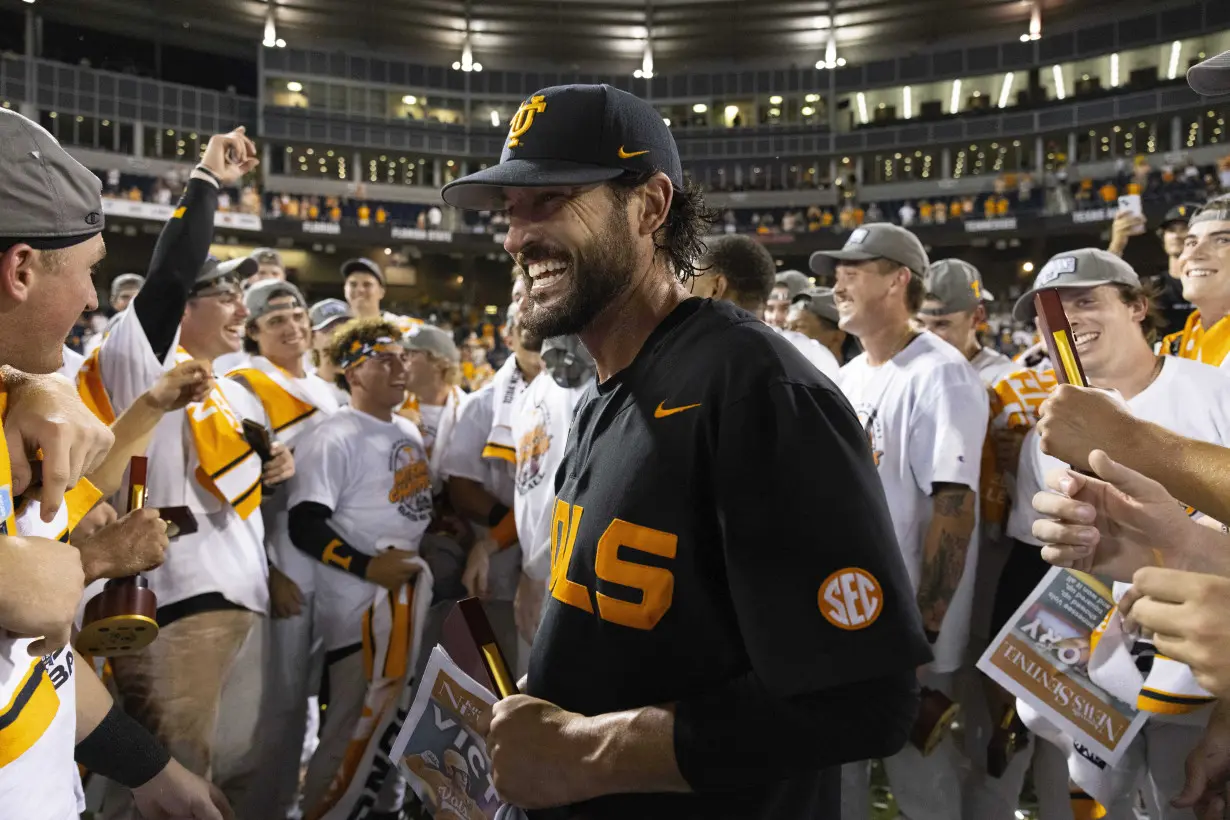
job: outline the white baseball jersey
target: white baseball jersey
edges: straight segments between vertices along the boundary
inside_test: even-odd
[[[39,658],[32,658],[27,651],[33,640],[4,637],[0,639],[0,804],[3,817],[55,820],[76,820],[86,806],[74,754],[76,742],[76,686],[74,657],[69,647]],[[39,502],[31,501],[18,511],[16,522],[18,534],[65,540],[68,532],[101,496],[85,481],[66,494],[65,501],[50,524],[42,522]]]
[[[971,365],[958,350],[930,332],[923,331],[882,367],[872,367],[863,352],[841,369],[839,384],[865,428],[885,491],[896,535],[912,584],[917,591],[922,567],[924,543],[931,521],[933,484],[946,483],[963,485],[977,493],[979,486],[981,455],[989,419],[989,401],[986,388]],[[963,575],[950,605],[934,649],[933,673],[953,672],[961,665],[968,637],[975,580],[978,533],[976,526],[967,553]]]
[[[330,525],[352,548],[369,556],[394,548],[416,552],[433,515],[431,483],[428,461],[420,432],[412,422],[397,415],[387,422],[347,406],[319,424],[312,434],[299,443],[296,453],[296,473],[290,484],[288,510],[304,502],[320,503],[332,510]],[[374,584],[340,569],[323,565],[316,577],[316,598],[325,651],[329,651],[361,643],[362,613],[371,605]]]
[[[459,418],[461,405],[466,399],[466,395],[459,387],[453,386],[449,391],[444,405],[429,405],[421,403],[417,407],[420,419],[419,427],[429,459],[433,483],[433,492],[437,494],[443,491],[444,478],[443,461]]]
[[[230,602],[263,614],[268,606],[267,567],[262,516],[255,512],[243,519],[230,504],[219,499],[201,484],[195,474],[199,463],[186,410],[166,414],[156,427],[147,452],[149,465],[147,505],[153,507],[188,505],[199,523],[198,532],[177,537],[162,566],[144,574],[161,607],[206,593],[220,593]],[[174,365],[178,331],[164,362],[156,358],[135,311],[127,310],[119,315],[100,347],[101,377],[117,417]],[[246,389],[231,380],[219,377],[216,382],[235,415],[266,423],[263,408]]]
[[[1135,416],[1158,424],[1183,436],[1230,447],[1230,377],[1220,368],[1187,359],[1165,356],[1162,371],[1150,385],[1126,403]],[[1062,462],[1042,452],[1035,428],[1023,442],[1018,466],[1014,501],[1006,529],[1008,536],[1032,544],[1041,544],[1032,534],[1032,523],[1042,517],[1032,506],[1033,495],[1046,488],[1045,477],[1049,471],[1063,466]]]
[[[781,330],[780,334],[794,345],[820,372],[835,383],[839,381],[838,372],[841,367],[834,354],[826,347],[815,340],[799,332],[790,330]]]
[[[1021,368],[1009,357],[992,348],[982,347],[970,361],[971,366],[977,371],[984,384],[989,387],[993,386],[1008,375]]]
[[[516,452],[515,493],[514,509],[519,542],[522,548],[522,570],[532,578],[545,581],[549,575],[551,562],[550,527],[555,497],[555,475],[562,461],[574,409],[586,388],[563,388],[556,383],[544,368],[515,400],[512,418],[512,434]]]
[[[441,472],[444,478],[459,477],[481,484],[484,489],[502,504],[510,508],[514,505],[514,465],[506,460],[482,457],[494,419],[495,385],[494,380],[466,397],[459,410],[458,420],[441,461]]]
[[[294,399],[316,408],[315,412],[290,424],[275,426],[274,437],[294,452],[299,442],[303,441],[326,419],[338,411],[339,405],[329,384],[314,375],[297,378],[275,366],[266,357],[252,356],[248,364],[271,377],[275,384]],[[289,537],[288,522],[287,488],[277,488],[272,494],[266,493],[262,496],[261,513],[265,525],[268,556],[271,563],[306,593],[314,591],[318,562],[294,546]],[[261,401],[260,393],[240,375],[236,375],[234,380],[251,391],[255,400]],[[273,411],[266,407],[266,415],[272,417]]]

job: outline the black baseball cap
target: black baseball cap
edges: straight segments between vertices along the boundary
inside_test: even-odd
[[[344,280],[352,273],[366,273],[375,277],[383,287],[386,283],[382,268],[372,260],[365,258],[356,258],[348,260],[341,265],[340,272]]]
[[[660,113],[649,103],[629,93],[607,85],[566,85],[542,89],[522,102],[511,123],[499,163],[445,185],[440,195],[448,205],[471,210],[502,210],[504,188],[515,187],[581,186],[612,180],[624,174],[664,172],[676,190],[683,190],[683,173],[676,143]]]
[[[1170,208],[1166,213],[1159,227],[1164,230],[1169,225],[1173,223],[1179,223],[1188,224],[1192,216],[1198,212],[1203,206],[1196,203],[1184,203]]]

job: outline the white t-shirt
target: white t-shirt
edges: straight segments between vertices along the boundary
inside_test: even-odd
[[[550,525],[555,497],[555,475],[562,461],[574,410],[587,387],[563,388],[554,381],[544,368],[515,400],[512,419],[512,431],[516,454],[514,509],[524,572],[531,577],[545,581],[549,575],[551,559],[550,540]]]
[[[153,507],[188,505],[196,517],[200,529],[194,534],[177,536],[162,566],[144,574],[161,607],[206,593],[221,593],[228,601],[263,614],[268,607],[267,568],[262,515],[254,511],[245,521],[229,503],[222,502],[199,482],[194,474],[199,465],[186,410],[166,414],[155,428],[147,453],[149,464],[147,505]],[[117,318],[100,349],[101,376],[117,417],[174,365],[178,333],[163,363],[156,359],[135,310],[125,310]],[[266,423],[263,409],[247,390],[230,379],[219,378],[215,381],[236,415]]]
[[[288,510],[304,502],[320,503],[332,510],[330,524],[355,550],[373,556],[391,547],[416,552],[433,515],[431,483],[426,452],[418,429],[409,420],[396,415],[388,423],[347,405],[321,423],[296,448],[296,476],[290,480]],[[316,578],[316,601],[326,652],[362,642],[362,612],[371,604],[375,585],[343,570],[322,564]]]
[[[62,354],[63,358],[63,363],[57,372],[61,375],[71,380],[75,381],[78,373],[86,357],[64,345]]]
[[[989,387],[994,385],[1007,376],[1020,368],[1007,356],[992,348],[982,347],[979,351],[970,361],[971,366],[977,371],[984,384]]]
[[[836,383],[839,379],[838,374],[841,367],[834,354],[826,347],[816,340],[796,331],[788,330],[781,330],[780,334],[794,345],[821,373]]]
[[[261,512],[265,523],[267,551],[270,562],[294,582],[305,594],[314,591],[319,562],[295,547],[289,536],[288,523],[288,487],[278,487],[273,494],[263,494]],[[322,422],[338,411],[340,406],[330,385],[314,375],[309,374],[302,378],[293,377],[283,371],[279,371],[279,379],[285,379],[292,395],[317,408],[317,412],[287,428],[275,432],[275,439],[287,446],[292,452],[296,452],[299,443],[307,439]],[[253,357],[253,363],[269,361],[261,357]],[[242,378],[235,378],[241,385],[248,386]],[[258,395],[252,390],[254,400],[260,400]]]
[[[235,369],[243,367],[247,367],[251,365],[252,355],[244,351],[240,350],[233,353],[224,354],[213,361],[212,365],[214,374],[225,374]]]
[[[958,350],[930,332],[922,332],[886,364],[872,368],[863,352],[840,370],[840,385],[868,435],[893,520],[895,532],[912,585],[918,589],[925,541],[931,520],[933,484],[956,483],[978,492],[982,450],[989,420],[989,395],[975,370]],[[934,647],[935,659],[930,669],[936,673],[953,672],[961,665],[969,631],[977,558],[978,527],[974,528],[963,573]]]
[[[0,814],[7,818],[38,818],[42,820],[77,820],[86,805],[74,756],[76,741],[76,696],[75,659],[69,647],[38,659],[27,654],[33,640],[0,637],[0,746]],[[21,535],[57,538],[69,528],[68,504],[62,504],[52,524],[42,523],[40,503],[32,500],[17,517],[17,530]],[[77,517],[86,510],[74,512]]]
[[[484,458],[482,454],[490,433],[494,416],[495,386],[493,381],[489,383],[465,398],[459,410],[459,417],[443,456],[441,472],[444,478],[459,477],[481,484],[484,489],[506,507],[513,508],[515,496],[513,464],[502,459]]]
[[[420,420],[419,426],[425,447],[429,452],[433,450],[443,414],[445,409],[444,405],[435,405],[419,404],[418,409]]]
[[[1161,373],[1147,388],[1126,402],[1135,416],[1158,424],[1182,436],[1230,447],[1230,376],[1220,369],[1200,362],[1166,356]],[[1006,530],[1008,536],[1030,544],[1041,545],[1032,535],[1032,523],[1042,517],[1033,509],[1032,500],[1036,493],[1046,488],[1045,475],[1064,464],[1057,459],[1042,452],[1035,428],[1029,432],[1022,445],[1018,466],[1014,499]]]

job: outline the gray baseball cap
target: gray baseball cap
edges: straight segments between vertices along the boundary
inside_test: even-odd
[[[811,285],[809,278],[801,272],[793,270],[789,270],[778,273],[775,277],[774,287],[785,286],[788,291],[788,298],[792,300],[799,294],[808,289]]]
[[[288,282],[274,279],[268,279],[256,283],[247,289],[244,295],[245,306],[250,315],[249,321],[253,321],[275,310],[284,309],[285,305],[274,305],[270,303],[279,297],[291,296],[294,301],[294,306],[303,308],[307,307],[306,301],[301,291],[294,285]]]
[[[920,312],[930,315],[944,315],[961,311],[971,311],[984,301],[993,301],[994,296],[983,288],[980,272],[972,265],[960,259],[947,259],[932,263],[924,276],[925,301],[939,302],[939,306],[923,308]]]
[[[1110,284],[1122,284],[1139,288],[1141,284],[1139,277],[1131,266],[1121,258],[1104,250],[1095,248],[1085,248],[1061,253],[1051,258],[1037,275],[1031,289],[1019,298],[1013,307],[1013,317],[1019,321],[1033,320],[1036,314],[1033,299],[1034,294],[1041,290],[1061,288],[1089,288]]]
[[[199,291],[221,280],[231,278],[239,280],[243,280],[257,272],[259,268],[258,264],[250,257],[241,257],[223,262],[214,256],[208,256],[197,278],[194,287],[194,291]]]
[[[259,265],[264,264],[276,265],[278,267],[284,269],[285,267],[280,253],[274,249],[265,247],[261,247],[254,250],[250,255]]]
[[[1230,94],[1230,51],[1226,51],[1202,62],[1190,68],[1187,73],[1188,83],[1193,90],[1202,95],[1209,96],[1217,96]]]
[[[104,225],[101,194],[102,188],[99,178],[67,153],[53,136],[38,124],[11,110],[0,108],[0,247],[4,247],[4,240],[16,240],[44,250],[69,247],[102,232]]]
[[[807,310],[820,318],[837,325],[839,321],[839,316],[832,289],[825,287],[814,287],[803,291],[792,299],[792,304],[800,304]]]
[[[344,279],[352,273],[366,273],[375,277],[383,287],[386,282],[382,269],[372,260],[365,258],[356,258],[348,260],[342,264],[340,271],[341,275]]]
[[[424,324],[413,326],[403,337],[403,344],[407,350],[420,350],[445,359],[455,364],[460,363],[460,353],[450,334],[435,326]]]
[[[321,331],[333,323],[347,320],[353,318],[353,314],[348,304],[342,300],[332,298],[319,301],[311,306],[309,313],[309,319],[314,331]]]
[[[921,242],[913,233],[901,227],[888,223],[873,223],[863,225],[852,232],[841,250],[831,251],[817,251],[810,256],[809,265],[815,274],[826,274],[832,271],[837,261],[864,261],[881,258],[903,265],[920,277],[925,273],[929,265],[928,256]]]
[[[142,275],[132,273],[119,274],[111,283],[110,288],[110,298],[113,302],[122,290],[133,288],[138,290],[144,285],[145,279]]]

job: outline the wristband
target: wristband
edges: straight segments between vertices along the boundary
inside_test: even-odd
[[[512,511],[506,511],[502,519],[491,528],[489,534],[502,551],[518,541],[515,516]]]
[[[198,164],[193,170],[190,175],[190,179],[199,179],[210,183],[216,188],[221,188],[221,181],[217,174],[202,164]]]
[[[171,760],[170,753],[140,724],[120,709],[118,705],[114,704],[94,730],[75,747],[75,760],[88,770],[114,781],[129,789],[139,788],[161,772]]]
[[[487,519],[487,525],[490,529],[496,527],[510,511],[508,507],[499,503],[497,503],[492,506]]]

